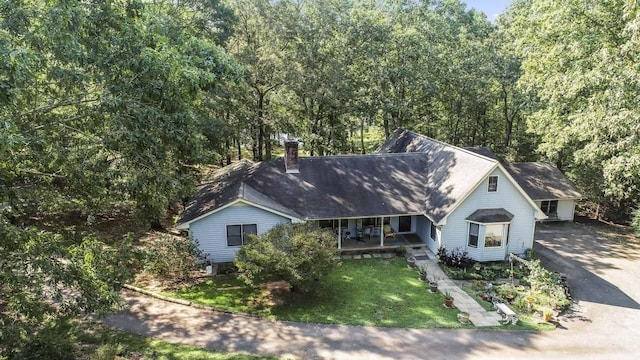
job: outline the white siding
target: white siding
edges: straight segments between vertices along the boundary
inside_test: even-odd
[[[535,228],[535,216],[536,210],[507,178],[500,169],[496,169],[491,175],[499,175],[498,192],[488,192],[488,178],[484,180],[464,202],[449,215],[446,226],[442,227],[442,244],[449,250],[457,249],[469,252],[470,256],[479,261],[488,261],[503,260],[508,253],[520,254],[533,246],[533,235]],[[508,250],[504,244],[498,248],[484,248],[482,239],[484,235],[483,227],[480,228],[478,248],[467,247],[468,225],[466,219],[470,214],[479,209],[488,209],[490,208],[504,208],[514,215],[510,228]]]
[[[430,221],[424,216],[415,216],[415,232],[418,236],[419,238],[425,242],[430,241]]]
[[[574,219],[575,201],[573,200],[559,200],[558,203],[558,207],[557,212],[559,220],[568,221],[573,221]]]
[[[283,217],[247,204],[239,203],[226,208],[190,224],[190,233],[192,238],[199,241],[199,245],[201,250],[208,254],[209,258],[215,262],[232,262],[236,254],[240,247],[231,247],[227,246],[226,233],[226,225],[257,224],[258,235],[266,232],[278,224],[290,222],[290,219]]]
[[[558,200],[558,206],[557,211],[558,221],[573,221],[574,219],[575,204],[575,200],[569,199],[571,200]],[[535,201],[536,205],[537,205],[539,209],[541,205],[541,201]]]

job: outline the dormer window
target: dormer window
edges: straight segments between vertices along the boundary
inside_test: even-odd
[[[498,184],[498,176],[491,176],[489,177],[488,186],[488,192],[497,192]]]

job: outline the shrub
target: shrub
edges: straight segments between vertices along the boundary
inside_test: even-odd
[[[475,260],[471,259],[466,251],[462,252],[457,249],[455,249],[450,252],[447,251],[444,247],[440,247],[437,254],[439,261],[445,265],[461,269],[466,269],[472,266],[475,262]]]
[[[184,278],[189,278],[191,271],[195,269],[199,260],[203,259],[205,255],[199,248],[197,240],[191,240],[187,238],[164,235],[155,241],[146,252],[144,269],[151,274],[162,279]]]
[[[640,204],[637,209],[633,212],[632,219],[632,226],[635,231],[636,235],[640,237]]]
[[[394,249],[394,251],[395,255],[401,257],[405,257],[407,253],[407,249],[403,246],[400,246]]]
[[[91,360],[114,360],[119,354],[123,352],[124,348],[121,344],[103,344],[96,349],[95,353],[91,355]]]
[[[51,360],[73,358],[76,350],[73,337],[69,336],[71,327],[66,319],[57,323],[51,322],[47,322],[44,327],[37,333],[31,336],[26,339],[20,352],[8,354],[8,359],[19,359],[23,360],[40,359],[53,359]]]
[[[305,223],[303,224],[280,224],[261,236],[253,236],[251,242],[240,249],[237,254],[234,262],[240,273],[239,278],[249,285],[254,285],[271,281],[287,281],[293,288],[298,287],[308,288],[310,284],[324,275],[336,265],[337,248],[335,235],[330,231],[321,229],[314,224]]]

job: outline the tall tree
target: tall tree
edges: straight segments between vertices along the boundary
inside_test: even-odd
[[[640,143],[637,136],[640,123],[636,95],[640,89],[640,51],[638,32],[638,13],[636,3],[621,0],[603,1],[564,1],[537,0],[516,2],[509,12],[509,30],[512,34],[519,53],[523,56],[523,74],[520,85],[539,99],[538,108],[529,119],[529,126],[542,140],[539,150],[562,169],[568,171],[592,200],[619,205],[640,200],[639,184],[640,174]]]

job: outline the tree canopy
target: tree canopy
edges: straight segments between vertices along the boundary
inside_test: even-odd
[[[516,0],[495,23],[458,0],[154,0],[76,0],[54,1],[0,1],[0,277],[1,340],[24,344],[25,339],[73,315],[110,309],[117,305],[117,290],[131,266],[126,240],[104,244],[101,239],[65,230],[65,219],[90,223],[104,214],[118,213],[155,226],[193,192],[204,169],[248,156],[260,162],[278,155],[277,138],[286,134],[300,138],[310,155],[369,152],[399,126],[460,146],[489,146],[505,161],[551,161],[571,177],[590,201],[604,208],[595,215],[626,222],[640,201],[640,118],[637,95],[640,91],[638,2],[625,0]],[[20,353],[3,346],[1,355],[20,357]],[[73,302],[61,295],[65,289],[79,295]]]

